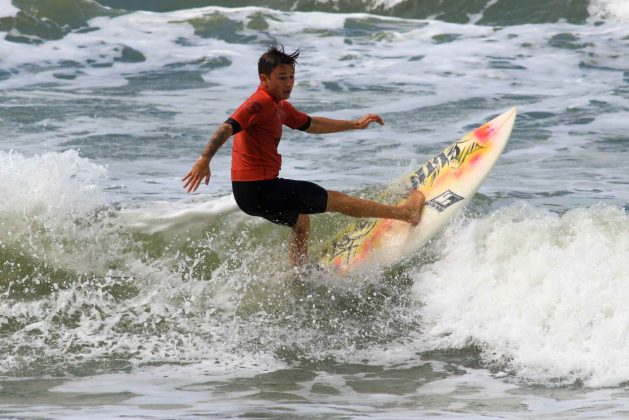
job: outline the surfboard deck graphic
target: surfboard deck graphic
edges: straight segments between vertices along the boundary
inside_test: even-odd
[[[426,203],[420,223],[414,227],[407,223],[389,219],[361,219],[341,231],[324,247],[319,263],[322,267],[331,268],[339,274],[345,274],[377,265],[384,266],[397,262],[407,255],[415,251],[432,238],[473,196],[494,166],[509,139],[518,109],[514,107],[467,134],[413,172],[390,185],[376,200],[392,203],[402,204],[412,189],[417,189],[425,195]]]

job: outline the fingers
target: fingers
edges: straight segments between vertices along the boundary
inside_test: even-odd
[[[192,192],[196,192],[201,182],[201,180],[200,178],[196,178],[192,184],[187,191],[188,193]]]
[[[190,172],[184,177],[183,177],[181,181],[184,182],[183,188],[185,189],[193,182],[192,179],[192,172]]]
[[[194,187],[196,180],[194,179],[192,177],[186,185],[184,185],[184,189],[188,190],[185,192],[189,193],[194,190],[197,190]]]
[[[190,185],[188,189],[187,188],[187,193],[194,192],[196,192],[201,183],[203,179],[203,177],[194,177],[189,183]],[[206,177],[206,184],[209,183],[209,177]],[[184,190],[187,186],[188,185],[184,185]]]
[[[381,125],[384,125],[384,122],[381,116],[377,114],[375,114],[371,116],[371,121],[369,122],[376,122]]]
[[[359,124],[360,128],[366,128],[373,122],[375,122],[381,125],[385,124],[381,116],[377,114],[366,114],[359,120]]]
[[[205,181],[205,185],[209,185],[211,174],[209,171],[196,171],[194,167],[187,175],[182,178],[182,182],[184,182],[183,188],[187,190],[188,193],[192,192],[196,192],[201,183],[201,182]]]
[[[191,176],[190,177],[184,184],[183,187],[185,190],[186,188],[188,193],[192,191],[196,191],[198,185],[196,187],[195,184],[199,184],[197,182],[195,177]]]
[[[187,192],[196,192],[204,178],[207,186],[209,183],[210,174],[208,173],[206,174],[196,174],[193,181],[192,185],[190,187]]]

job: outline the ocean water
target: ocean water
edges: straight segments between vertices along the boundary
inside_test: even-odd
[[[629,414],[629,135],[629,4],[621,0],[528,1],[492,0],[457,2],[394,0],[158,0],[0,0],[0,416],[7,418],[388,418],[621,417]],[[292,104],[313,115],[352,119],[370,111],[382,114],[385,126],[318,137],[286,129],[279,149],[284,158],[282,176],[316,181],[325,187],[370,196],[388,182],[413,169],[477,125],[516,105],[520,109],[512,137],[500,160],[472,203],[421,251],[395,266],[346,279],[314,273],[303,283],[294,282],[286,260],[288,230],[242,214],[235,205],[229,183],[230,142],[212,160],[212,181],[195,195],[185,194],[181,182],[212,132],[257,87],[256,60],[270,42],[301,50]],[[348,219],[330,214],[313,217],[312,253]]]

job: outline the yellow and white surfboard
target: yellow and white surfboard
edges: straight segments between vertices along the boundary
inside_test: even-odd
[[[319,264],[324,267],[331,268],[340,275],[375,266],[385,266],[398,262],[405,256],[417,250],[435,235],[473,196],[496,163],[510,136],[517,112],[516,108],[513,108],[476,129],[448,147],[411,174],[392,184],[381,198],[401,204],[411,189],[418,189],[426,196],[426,203],[420,223],[414,227],[407,223],[388,219],[363,219],[343,230],[324,248]]]

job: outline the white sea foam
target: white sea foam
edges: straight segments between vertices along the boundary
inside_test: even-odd
[[[627,408],[627,399],[615,390],[550,391],[543,388],[522,388],[516,384],[506,383],[486,370],[468,368],[455,375],[445,375],[421,385],[412,394],[380,393],[357,392],[350,386],[353,381],[378,381],[377,374],[352,373],[352,369],[336,372],[317,371],[312,380],[295,384],[283,397],[294,396],[289,405],[292,410],[317,416],[344,414],[369,418],[416,418],[419,411],[451,418],[469,418],[482,403],[482,416],[512,417],[514,412],[525,411],[528,416],[568,417],[582,411],[595,412],[603,417],[615,418]],[[259,388],[250,386],[257,383],[264,386],[264,373],[280,373],[290,367],[269,355],[259,354],[254,357],[233,359],[226,355],[212,354],[208,361],[189,365],[148,367],[137,368],[130,372],[68,379],[48,390],[60,400],[77,394],[87,399],[94,394],[118,395],[124,400],[103,410],[88,408],[57,409],[45,414],[51,418],[108,418],[115,414],[142,417],[182,417],[205,415],[228,417],[242,416],[254,410],[277,413],[284,410],[276,408],[283,402],[250,399],[259,394]],[[396,360],[386,366],[396,365],[387,381],[406,368],[416,369],[422,364],[430,369],[447,372],[434,361],[420,362],[416,360],[406,365]],[[222,386],[230,383],[251,385],[242,387],[227,400]],[[323,384],[335,392],[328,394],[321,394],[314,390]],[[364,365],[367,372],[370,368],[358,360],[354,366]],[[414,399],[416,404],[409,404],[409,399]]]
[[[629,219],[624,211],[605,206],[577,209],[558,215],[526,206],[510,206],[478,220],[463,219],[449,227],[442,237],[443,251],[436,262],[415,271],[415,302],[406,315],[423,321],[421,338],[413,345],[413,333],[401,348],[378,355],[376,348],[365,351],[377,363],[390,363],[392,357],[402,360],[432,348],[455,348],[473,344],[481,347],[484,360],[509,370],[523,380],[538,383],[584,381],[588,386],[615,385],[629,377],[629,372],[622,368],[624,356],[629,349],[629,331],[623,324],[628,315],[624,303],[629,297],[629,272],[624,260],[629,250]],[[217,310],[229,317],[242,297],[242,282],[256,281],[255,266],[234,271],[227,263],[213,272],[211,284],[197,279],[193,268],[215,249],[221,249],[228,244],[197,243],[198,253],[189,257],[173,272],[164,269],[170,257],[145,262],[133,246],[123,251],[127,241],[124,231],[130,229],[151,235],[203,229],[214,218],[234,210],[233,198],[185,203],[165,203],[125,210],[96,228],[82,225],[77,229],[74,220],[103,204],[97,184],[107,171],[72,152],[27,158],[15,153],[1,153],[3,213],[13,220],[18,215],[28,215],[29,227],[41,214],[45,215],[45,232],[34,232],[24,224],[3,227],[5,245],[19,237],[28,238],[29,252],[35,258],[39,246],[52,238],[57,245],[79,240],[85,247],[64,257],[64,246],[46,249],[46,258],[54,268],[85,266],[86,270],[98,270],[104,255],[111,255],[125,267],[127,274],[141,277],[130,282],[143,290],[137,297],[117,303],[87,283],[73,289],[59,291],[46,299],[20,304],[19,308],[6,300],[0,307],[0,316],[24,322],[23,328],[12,337],[18,342],[37,348],[60,333],[52,318],[65,315],[81,305],[90,304],[98,310],[86,312],[79,326],[60,327],[65,341],[90,348],[81,357],[99,358],[109,351],[135,348],[137,361],[197,359],[208,345],[220,355],[242,338],[232,336]],[[111,340],[122,313],[126,320],[153,328],[165,320],[174,318],[179,326],[155,336],[126,334],[120,345]],[[278,334],[293,345],[312,340],[317,330],[302,330],[295,334],[266,324],[260,339],[270,345]],[[341,358],[362,359],[361,354],[323,347],[312,349],[313,355],[334,354]],[[65,345],[48,345],[46,355],[59,358]],[[0,365],[4,370],[18,365],[19,360],[9,357]],[[240,333],[260,334],[253,325],[239,325]],[[116,278],[105,276],[101,284],[116,286]],[[224,338],[222,343],[208,342],[205,335]],[[28,334],[36,329],[43,336],[36,340]],[[115,223],[114,228],[103,230],[100,226]],[[105,348],[96,345],[104,340],[111,343]],[[231,233],[223,229],[217,240]],[[180,331],[196,331],[188,337]],[[263,279],[272,288],[273,280]]]
[[[13,5],[11,0],[0,0],[0,17],[2,17],[15,16],[19,11],[19,9],[14,6]]]
[[[232,65],[208,71],[202,78],[219,86],[206,89],[202,95],[221,98],[222,107],[214,107],[215,101],[208,101],[207,112],[220,112],[222,117],[256,87],[257,79],[253,71],[261,46],[230,43],[217,39],[198,37],[187,21],[217,13],[244,24],[260,13],[271,16],[268,32],[289,49],[301,47],[302,53],[293,102],[300,106],[308,104],[313,90],[319,99],[318,103],[335,100],[339,95],[327,90],[325,85],[336,85],[343,93],[352,90],[352,103],[332,110],[338,117],[350,117],[361,111],[400,112],[467,99],[492,97],[506,93],[541,97],[535,107],[563,111],[577,98],[614,100],[609,93],[616,85],[607,68],[626,68],[626,58],[615,53],[622,48],[620,39],[628,33],[621,27],[589,27],[564,24],[546,24],[542,32],[537,24],[497,29],[489,27],[381,17],[377,18],[383,29],[364,36],[348,35],[345,25],[351,20],[366,20],[370,15],[360,14],[291,13],[251,7],[233,9],[208,7],[165,13],[136,12],[113,18],[95,18],[89,23],[98,30],[82,33],[73,33],[58,41],[50,41],[40,45],[23,45],[18,50],[7,40],[0,40],[0,50],[5,68],[20,68],[20,73],[0,82],[6,87],[52,82],[70,87],[120,86],[128,83],[126,77],[208,57],[227,57],[233,61]],[[78,69],[30,72],[22,67],[25,63],[48,65],[61,58],[82,63],[95,59],[114,64],[110,67],[85,66]],[[563,33],[579,35],[576,42],[585,46],[580,49],[549,47],[551,36]],[[133,63],[115,62],[122,44],[143,53],[147,60]],[[394,91],[378,97],[360,92],[366,88],[372,89],[384,85]],[[263,32],[244,28],[243,35],[267,36]],[[55,78],[53,74],[69,72],[74,79],[66,80]],[[176,42],[182,39],[189,41],[184,48]],[[496,68],[496,62],[514,69]],[[438,41],[444,37],[453,36],[453,41]],[[594,65],[585,71],[580,64]]]
[[[367,9],[382,8],[386,10],[395,6],[408,0],[363,0],[364,8]],[[320,4],[327,5],[338,6],[339,0],[314,0]]]
[[[103,216],[99,216],[99,212],[108,213],[108,202],[102,188],[108,180],[106,168],[80,156],[74,149],[61,153],[49,153],[27,157],[15,152],[0,152],[0,193],[4,199],[0,202],[1,217],[0,222],[0,246],[12,256],[16,253],[27,257],[25,264],[33,264],[31,273],[21,281],[36,284],[47,279],[52,273],[45,270],[69,270],[78,276],[84,273],[106,273],[111,265],[111,261],[121,256],[127,239],[124,235],[115,235],[118,228],[114,223],[101,223]],[[23,264],[11,257],[3,263],[17,267]],[[130,267],[137,264],[137,256],[133,255],[127,262]],[[38,308],[43,309],[47,303],[37,302]]]
[[[624,0],[591,0],[588,9],[590,14],[597,18],[610,19],[622,22],[629,22],[629,3]]]
[[[106,168],[79,156],[78,152],[73,149],[62,153],[49,153],[28,157],[16,152],[0,152],[0,194],[3,198],[0,204],[0,208],[6,214],[17,214],[29,217],[62,218],[67,215],[71,216],[84,215],[105,202],[100,189],[107,175]]]
[[[415,291],[425,304],[421,314],[425,325],[425,340],[437,349],[478,345],[486,362],[505,366],[523,380],[546,384],[582,381],[589,386],[614,386],[627,380],[629,371],[625,362],[629,346],[629,328],[625,325],[629,314],[626,303],[629,298],[629,269],[625,261],[629,252],[629,216],[621,209],[599,206],[571,210],[562,216],[525,206],[517,205],[500,210],[485,218],[450,226],[442,239],[444,250],[437,262],[419,270],[416,275]]]
[[[114,353],[131,351],[137,363],[154,360],[173,361],[205,359],[209,348],[218,356],[225,358],[237,337],[230,337],[230,321],[221,316],[222,311],[232,314],[237,304],[239,285],[251,279],[249,271],[235,272],[229,268],[229,256],[217,263],[210,283],[203,280],[204,274],[195,272],[195,267],[213,255],[215,246],[227,257],[236,248],[247,248],[245,235],[232,244],[229,229],[222,230],[216,240],[183,236],[184,245],[169,252],[176,242],[157,240],[160,255],[149,259],[142,249],[143,245],[131,232],[175,234],[193,229],[200,231],[220,213],[233,212],[233,198],[197,205],[181,205],[168,217],[158,203],[147,211],[120,212],[106,202],[100,187],[107,176],[107,170],[72,151],[27,157],[15,152],[0,152],[0,213],[0,236],[1,268],[8,278],[3,278],[2,299],[0,303],[0,326],[10,322],[17,327],[0,347],[8,354],[0,362],[0,372],[23,368],[42,356],[54,360],[97,360]],[[33,349],[32,355],[14,355],[13,346]],[[119,331],[120,326],[130,324],[138,326],[136,330]],[[73,345],[83,348],[79,355],[67,351]],[[123,299],[115,298],[120,293],[131,293]],[[162,331],[156,334],[144,332],[155,328]],[[78,312],[81,319],[69,321]],[[247,261],[249,257],[238,256],[239,261]],[[171,321],[175,327],[162,328]],[[21,300],[23,294],[34,298]]]
[[[48,71],[39,71],[35,73],[23,72],[2,83],[7,87],[15,88],[24,85],[52,82],[67,84],[53,75],[65,72],[83,87],[121,86],[127,83],[124,75],[160,68],[169,64],[209,57],[228,51],[235,55],[244,48],[233,45],[228,47],[224,41],[207,39],[202,42],[182,48],[175,43],[179,39],[195,39],[192,26],[184,20],[219,11],[235,18],[239,18],[244,14],[252,13],[255,8],[245,8],[236,10],[217,8],[207,8],[201,11],[197,9],[160,14],[140,11],[113,18],[99,17],[90,20],[89,24],[98,29],[85,33],[72,33],[59,40],[54,40],[38,45],[21,45],[21,48],[14,48],[15,44],[4,39],[0,40],[0,54],[3,56],[3,68],[18,68],[27,63],[36,63],[46,65],[56,62],[60,58],[82,63],[92,60],[102,63],[111,63],[113,66],[100,66],[82,67],[81,71],[52,69]],[[121,45],[133,48],[145,55],[146,61],[132,63],[114,63],[114,58],[119,57]]]
[[[591,1],[590,12],[605,25],[555,23],[489,27],[361,14],[284,12],[269,9],[205,7],[165,13],[135,12],[90,20],[91,29],[39,44],[19,44],[0,39],[2,149],[20,151],[0,154],[0,263],[5,275],[0,303],[1,347],[0,373],[76,371],[90,375],[100,368],[110,373],[132,366],[131,372],[71,379],[51,392],[62,407],[51,408],[47,402],[6,415],[69,418],[153,417],[285,415],[288,409],[303,415],[416,417],[418,413],[457,416],[568,415],[588,412],[617,417],[627,404],[619,391],[517,386],[520,380],[542,385],[582,381],[589,386],[624,384],[629,377],[625,361],[629,346],[627,299],[627,212],[613,206],[629,203],[625,160],[627,37],[625,1]],[[285,161],[282,176],[319,181],[326,187],[347,190],[384,183],[413,168],[492,114],[517,104],[520,112],[510,144],[476,199],[489,214],[478,219],[461,218],[427,249],[431,263],[416,268],[398,267],[413,286],[382,284],[380,277],[371,280],[386,296],[370,302],[362,283],[344,283],[335,276],[307,283],[305,296],[287,280],[285,241],[289,230],[241,214],[229,194],[229,142],[212,161],[213,181],[189,200],[180,183],[216,123],[224,120],[257,86],[256,61],[270,39],[302,51],[292,103],[311,114],[351,119],[365,112],[382,112],[387,125],[321,137],[285,130],[280,149]],[[300,367],[317,369],[330,361],[332,365],[290,392],[306,400],[283,405],[257,387],[266,372]],[[191,19],[225,22],[228,17],[227,41],[195,34]],[[408,383],[402,376],[425,368],[438,374],[399,396],[396,386]],[[120,62],[121,46],[133,48],[147,60]],[[218,56],[233,64],[208,69],[193,62]],[[477,365],[478,359],[470,345],[480,348],[482,362],[497,370],[471,369],[457,354]],[[322,395],[310,389],[318,382],[338,391],[338,395]],[[373,378],[376,394],[352,389],[352,379],[370,386]],[[18,12],[8,0],[0,0],[0,16]],[[395,7],[399,0],[374,0],[369,7]],[[313,237],[332,235],[316,220]],[[99,406],[76,405],[80,392]],[[253,19],[265,19],[267,29],[248,28]],[[238,379],[261,376],[249,389]],[[509,205],[522,196],[534,207]],[[336,373],[362,365],[357,374]],[[612,204],[586,207],[600,199]],[[126,134],[125,142],[108,140]]]

